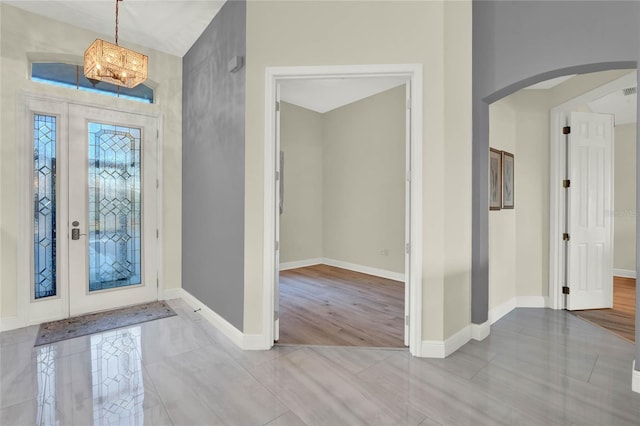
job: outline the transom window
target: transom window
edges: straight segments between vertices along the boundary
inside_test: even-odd
[[[41,62],[33,62],[31,69],[31,77],[32,81],[73,88],[80,90],[103,94],[137,101],[147,103],[153,103],[154,92],[152,88],[143,84],[140,84],[134,88],[128,88],[100,81],[90,80],[84,76],[83,66],[63,63]]]

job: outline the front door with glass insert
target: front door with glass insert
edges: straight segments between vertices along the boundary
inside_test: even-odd
[[[59,308],[62,316],[71,316],[157,300],[157,285],[156,156],[157,125],[154,117],[78,105],[69,104],[58,114],[32,113],[30,117],[33,125],[34,181],[34,223],[32,312],[45,311],[35,317],[56,316]]]

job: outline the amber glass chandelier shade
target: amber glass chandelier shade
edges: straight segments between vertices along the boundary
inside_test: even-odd
[[[146,80],[148,68],[148,56],[105,41],[97,38],[84,53],[84,74],[88,79],[99,80],[126,87],[132,88]]]

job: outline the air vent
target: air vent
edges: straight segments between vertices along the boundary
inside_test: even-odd
[[[633,87],[629,88],[623,89],[623,94],[626,96],[634,95],[637,94],[637,87]]]

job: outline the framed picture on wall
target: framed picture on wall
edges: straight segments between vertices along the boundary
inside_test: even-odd
[[[514,207],[514,154],[502,151],[502,180],[503,184],[502,197],[502,209],[513,209]]]
[[[502,152],[496,149],[490,148],[489,171],[489,204],[490,210],[500,210],[502,205]]]

